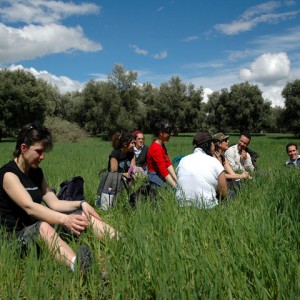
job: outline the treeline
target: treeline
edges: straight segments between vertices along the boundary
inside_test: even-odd
[[[60,93],[57,88],[27,72],[22,70],[11,71],[7,70],[0,70],[0,128],[3,133],[10,133],[27,123],[32,122],[44,123],[47,118],[66,121],[76,124],[90,134],[95,135],[101,133],[110,134],[118,129],[129,130],[139,129],[147,132],[151,132],[151,125],[156,119],[167,118],[175,125],[176,133],[183,132],[194,132],[198,130],[203,130],[231,132],[245,130],[252,132],[292,132],[299,135],[300,129],[300,80],[296,80],[287,84],[281,93],[285,100],[285,107],[272,107],[270,101],[263,99],[262,92],[258,87],[247,82],[231,86],[230,90],[226,89],[213,93],[208,97],[208,102],[204,103],[204,88],[197,89],[193,84],[186,84],[177,76],[172,77],[168,82],[162,83],[158,88],[149,83],[139,85],[137,81],[137,72],[128,70],[121,65],[115,65],[111,73],[107,76],[107,81],[89,81],[81,91],[64,94]]]

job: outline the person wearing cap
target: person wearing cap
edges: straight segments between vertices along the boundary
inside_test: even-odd
[[[176,198],[180,204],[194,205],[201,208],[211,208],[215,206],[219,203],[218,199],[222,199],[228,196],[228,191],[224,168],[220,162],[216,158],[212,157],[212,153],[214,150],[214,143],[215,141],[211,135],[207,132],[198,132],[193,139],[194,152],[182,158],[180,161],[176,171],[178,179],[178,185],[176,191]]]
[[[176,187],[177,177],[168,154],[164,143],[169,141],[172,131],[172,126],[167,119],[155,122],[153,126],[152,125],[153,130],[154,140],[151,144],[148,150],[147,157],[148,175],[148,179],[151,185],[155,188],[169,185],[174,188]]]
[[[136,159],[136,166],[141,167],[145,170],[147,169],[147,158],[148,146],[145,145],[144,140],[145,142],[144,134],[142,131],[136,130],[133,134],[135,141],[134,151]]]
[[[250,144],[251,138],[250,134],[248,132],[244,132],[240,134],[240,135],[238,143],[228,148],[225,153],[225,156],[233,170],[236,171],[245,172],[243,171],[253,172],[255,169],[254,165],[253,165],[251,157],[247,150],[248,145]]]
[[[246,171],[242,172],[241,174],[237,173],[234,172],[228,161],[224,155],[225,151],[229,148],[229,135],[225,135],[224,133],[218,133],[214,135],[213,136],[213,137],[216,141],[214,145],[215,145],[215,149],[213,153],[213,156],[217,158],[221,163],[223,166],[225,170],[225,176],[227,181],[231,182],[236,180],[245,179],[249,179],[251,178],[250,174]]]
[[[300,167],[300,156],[298,152],[298,145],[295,143],[290,143],[286,145],[286,151],[289,157],[285,164],[287,166],[296,166]]]

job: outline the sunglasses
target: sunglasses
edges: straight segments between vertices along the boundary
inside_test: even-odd
[[[37,130],[47,132],[49,131],[45,126],[33,123],[30,123],[28,128],[28,132],[32,130]]]

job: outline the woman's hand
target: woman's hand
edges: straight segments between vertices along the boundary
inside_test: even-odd
[[[242,179],[252,179],[252,178],[248,172],[246,171],[244,172],[240,175],[241,180]]]
[[[65,226],[76,234],[79,235],[80,235],[82,231],[84,231],[89,224],[87,217],[85,215],[71,214],[70,215],[66,215],[66,218],[63,224]]]
[[[102,221],[101,217],[98,214],[90,204],[85,201],[83,202],[81,202],[81,208],[83,212],[87,219],[90,219],[90,216],[92,216],[97,219],[101,221]]]

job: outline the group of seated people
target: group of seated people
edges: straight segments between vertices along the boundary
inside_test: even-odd
[[[167,120],[160,120],[152,126],[154,139],[148,148],[144,143],[144,134],[140,131],[135,131],[134,134],[126,133],[122,136],[119,132],[112,138],[114,148],[109,159],[110,165],[109,170],[122,172],[125,177],[129,174],[127,172],[131,165],[141,166],[147,176],[149,182],[154,188],[171,186],[176,190],[175,195],[180,204],[193,204],[199,207],[212,207],[218,204],[222,199],[234,196],[237,189],[239,189],[243,180],[247,180],[252,179],[253,173],[257,169],[256,160],[259,155],[248,147],[251,141],[251,135],[247,132],[242,132],[237,143],[229,148],[229,136],[221,132],[214,135],[204,132],[197,133],[193,139],[194,153],[182,157],[175,171],[165,145],[169,140],[173,129],[171,123]],[[300,158],[295,142],[287,145],[286,150],[290,158],[285,165],[300,165]],[[116,146],[115,140],[119,141],[118,146]],[[120,154],[115,154],[117,148]],[[126,163],[123,162],[127,159]]]
[[[91,253],[87,246],[83,245],[75,252],[67,243],[66,239],[61,236],[79,236],[90,225],[96,236],[102,240],[106,234],[111,238],[119,236],[113,227],[104,222],[92,206],[86,200],[76,201],[69,201],[59,200],[47,182],[42,170],[39,165],[45,158],[45,152],[52,148],[52,136],[50,131],[43,126],[35,124],[27,124],[19,132],[12,160],[0,168],[0,224],[7,234],[15,234],[21,250],[26,249],[29,244],[43,242],[57,261],[67,265],[73,272],[77,267],[84,273],[89,267],[91,260]],[[113,150],[109,156],[108,170],[112,172],[120,172],[129,179],[129,172],[131,167],[136,167],[133,172],[141,172],[146,175],[150,184],[155,188],[170,186],[174,188],[177,200],[183,205],[190,204],[204,208],[211,208],[218,204],[220,199],[226,198],[229,193],[228,182],[237,182],[242,179],[250,179],[255,168],[248,149],[251,138],[249,134],[242,133],[237,144],[228,148],[229,136],[219,133],[213,136],[206,132],[200,132],[195,135],[192,142],[194,149],[193,153],[185,156],[181,159],[175,172],[167,151],[165,144],[170,138],[173,128],[168,120],[160,120],[153,125],[154,140],[148,148],[144,143],[144,135],[140,130],[133,133],[119,132],[112,137]],[[297,144],[291,143],[285,147],[289,158],[285,165],[300,166],[300,160]]]
[[[148,148],[145,144],[143,131],[136,131],[132,134],[127,132],[117,132],[112,138],[113,149],[109,157],[108,170],[120,172],[130,181],[129,170],[134,166],[138,166],[137,172],[142,170],[147,176],[149,182],[154,188],[171,186],[175,188],[178,201],[187,203],[192,202],[198,206],[205,207],[212,207],[218,203],[219,199],[226,197],[233,194],[235,187],[239,187],[241,179],[252,179],[250,173],[254,171],[254,166],[247,148],[250,142],[251,138],[248,133],[241,134],[238,144],[229,148],[229,137],[222,133],[218,133],[213,136],[206,132],[200,132],[193,138],[194,153],[186,156],[181,159],[176,171],[174,169],[166,148],[165,143],[169,141],[173,129],[171,123],[167,120],[161,120],[152,125],[154,139]],[[232,188],[228,192],[228,186]]]

